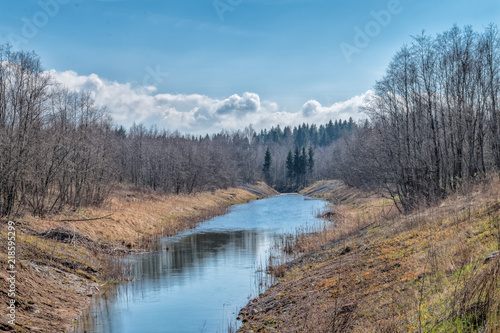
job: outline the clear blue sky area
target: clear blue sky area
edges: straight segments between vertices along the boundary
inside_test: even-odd
[[[299,110],[306,101],[313,99],[324,105],[330,105],[363,93],[373,87],[375,80],[380,79],[393,54],[404,44],[411,42],[411,35],[421,34],[422,30],[433,35],[451,28],[453,24],[472,25],[475,30],[482,30],[490,23],[500,23],[500,0],[471,1],[457,0],[434,1],[400,0],[351,1],[343,0],[144,0],[37,0],[3,1],[0,13],[0,37],[2,42],[11,42],[17,48],[34,50],[39,54],[46,69],[54,69],[59,72],[71,70],[83,75],[95,74],[108,80],[139,86],[146,83],[155,85],[158,93],[183,94],[200,94],[220,99],[236,94],[251,92],[258,94],[261,99],[276,102],[283,110]],[[161,73],[161,79],[155,80],[151,72]]]

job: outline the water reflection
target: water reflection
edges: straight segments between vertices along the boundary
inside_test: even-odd
[[[136,281],[118,286],[104,295],[93,300],[93,305],[85,320],[80,321],[80,332],[199,332],[203,329],[207,332],[214,332],[221,329],[226,318],[234,318],[238,309],[245,305],[257,292],[256,286],[260,273],[255,271],[269,257],[269,249],[278,237],[308,223],[314,224],[317,213],[326,206],[325,202],[317,200],[305,200],[303,196],[289,195],[260,200],[234,207],[229,214],[215,218],[202,224],[197,228],[163,240],[159,245],[161,252],[133,257]]]

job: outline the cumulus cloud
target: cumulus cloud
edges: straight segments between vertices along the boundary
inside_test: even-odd
[[[366,105],[371,100],[374,93],[372,90],[369,90],[361,95],[352,98],[346,101],[336,103],[330,106],[322,106],[317,100],[310,100],[305,103],[302,108],[301,113],[308,122],[321,122],[322,119],[347,119],[351,117],[356,120],[360,118],[359,111],[361,107]]]
[[[241,114],[254,113],[260,110],[260,98],[257,94],[253,93],[245,92],[242,97],[235,94],[224,100],[220,102],[216,112],[219,114],[239,113]]]
[[[258,94],[250,92],[246,92],[241,95],[235,94],[224,99],[216,99],[200,94],[178,94],[158,93],[156,88],[152,86],[134,87],[129,83],[121,83],[104,79],[95,74],[84,76],[72,71],[58,72],[52,69],[50,72],[54,79],[70,90],[85,90],[90,92],[98,105],[107,107],[116,123],[129,127],[134,123],[142,123],[147,126],[153,125],[173,131],[177,130],[182,133],[199,134],[214,133],[223,130],[235,130],[242,129],[251,124],[257,130],[277,125],[296,125],[304,122],[321,124],[331,119],[346,119],[352,116],[355,120],[361,118],[359,108],[369,101],[372,92],[368,91],[360,96],[356,96],[344,102],[336,103],[330,106],[322,106],[318,101],[312,100],[306,102],[301,109],[291,112],[281,110],[278,104],[272,101],[261,100]]]

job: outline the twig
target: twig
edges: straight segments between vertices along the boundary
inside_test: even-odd
[[[115,213],[111,213],[111,214],[104,216],[96,218],[85,219],[67,220],[56,220],[56,222],[74,222],[89,221],[103,219],[109,217]]]

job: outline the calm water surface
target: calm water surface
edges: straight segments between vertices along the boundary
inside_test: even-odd
[[[93,304],[85,319],[80,320],[80,332],[114,332],[118,333],[159,332],[223,332],[229,321],[233,321],[238,312],[249,300],[258,294],[258,285],[263,273],[256,272],[260,267],[264,266],[269,256],[270,248],[284,235],[295,232],[297,228],[317,225],[322,222],[316,218],[317,214],[326,208],[327,202],[315,200],[298,195],[281,195],[232,207],[228,214],[214,218],[201,224],[196,228],[161,240],[161,252],[134,256],[127,260],[133,260],[136,280],[132,282],[123,284],[109,291],[105,295],[93,298]]]

